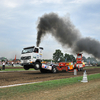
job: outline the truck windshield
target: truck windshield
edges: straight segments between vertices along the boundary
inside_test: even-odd
[[[81,56],[79,56],[76,58],[81,58]]]
[[[22,54],[27,53],[32,53],[33,52],[33,48],[26,48],[22,50]]]

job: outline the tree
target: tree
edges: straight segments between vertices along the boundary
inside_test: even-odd
[[[76,62],[76,60],[74,56],[72,55],[70,55],[70,61]]]
[[[60,49],[59,49],[54,52],[56,53],[53,53],[53,56],[54,62],[60,62],[64,60],[63,54]]]
[[[66,53],[64,57],[65,60],[67,61],[71,61],[75,62],[76,61],[74,56],[72,55],[70,55]]]
[[[87,60],[85,56],[82,57],[82,58],[84,62],[87,62]]]
[[[66,53],[65,54],[64,58],[66,61],[70,61],[70,55]]]
[[[89,64],[93,64],[93,65],[97,63],[97,62],[96,58],[92,57],[88,57],[87,60],[88,65]]]

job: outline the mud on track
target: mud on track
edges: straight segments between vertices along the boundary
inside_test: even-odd
[[[14,72],[0,72],[0,86],[8,85],[17,84],[24,83],[33,82],[44,81],[58,79],[67,78],[72,77],[76,77],[73,72],[59,72],[55,74],[51,73],[42,73],[39,71],[18,71]],[[94,69],[86,69],[87,73],[87,75],[96,73],[100,73],[100,68],[96,68]],[[77,76],[82,76],[84,71],[85,70],[79,72],[78,71]]]

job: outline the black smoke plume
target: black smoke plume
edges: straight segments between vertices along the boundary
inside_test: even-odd
[[[52,13],[48,13],[50,14],[46,14],[41,17],[39,21],[39,23],[37,27],[38,31],[37,36],[37,45],[38,47],[41,42],[42,36],[43,38],[46,34],[50,34],[55,37],[55,39],[64,47],[69,46],[71,49],[72,47],[73,53],[80,52],[84,51],[90,54],[91,54],[97,58],[100,58],[100,42],[90,38],[82,38],[82,37],[78,29],[76,29],[74,25],[71,22],[69,18],[62,18],[57,15],[58,14]]]
[[[100,59],[100,42],[94,39],[93,39],[86,37],[87,38],[82,38],[79,40],[77,42],[75,46],[77,46],[73,49],[76,51],[80,52],[84,51],[88,53],[89,54],[91,54],[95,57]]]

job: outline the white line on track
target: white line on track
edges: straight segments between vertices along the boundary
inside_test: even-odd
[[[37,81],[39,82],[34,82],[26,83],[16,84],[3,86],[0,86],[0,88],[4,88],[17,86],[26,85],[31,84],[40,83],[44,81]]]

